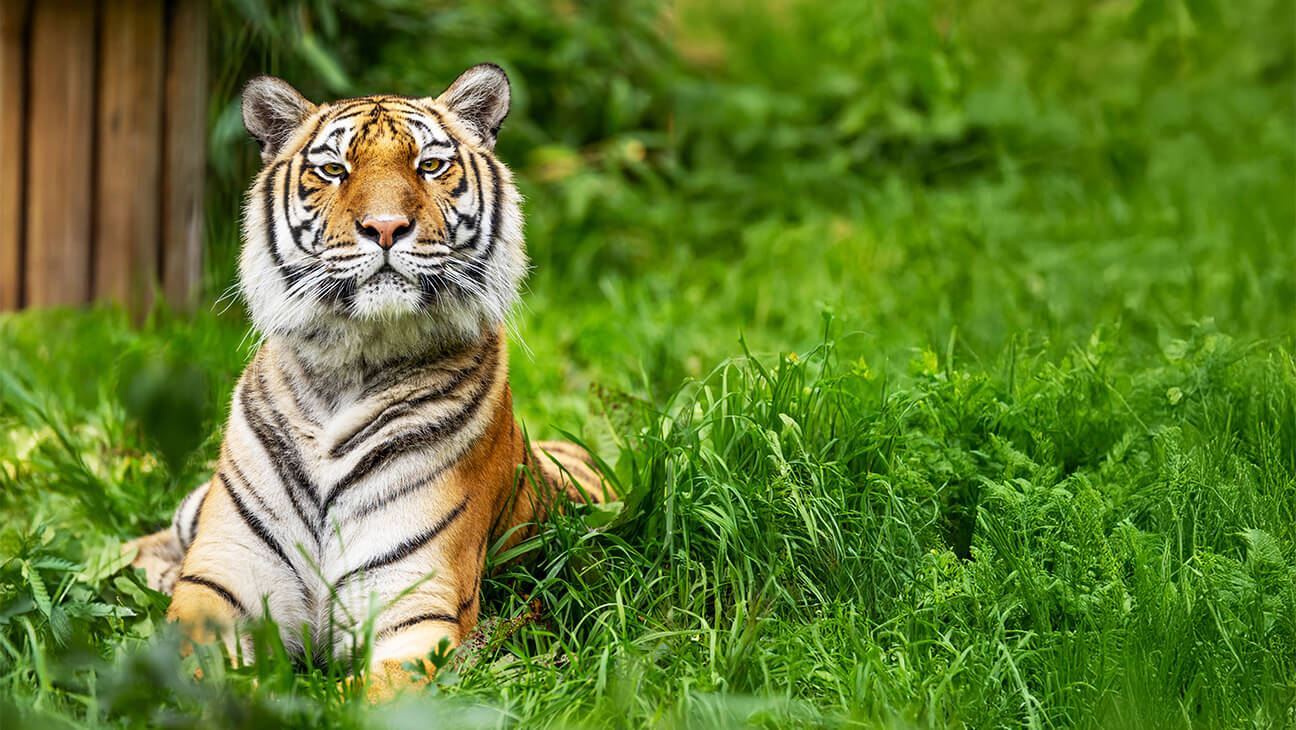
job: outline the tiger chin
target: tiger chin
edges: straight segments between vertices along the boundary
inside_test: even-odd
[[[223,641],[231,654],[253,655],[246,623],[270,616],[281,626],[284,645],[298,656],[305,654],[304,631],[318,655],[351,656],[373,615],[368,697],[382,700],[412,680],[400,664],[421,661],[445,639],[456,646],[477,623],[483,566],[488,546],[514,546],[568,501],[601,502],[616,498],[583,449],[567,442],[527,442],[514,418],[507,374],[506,320],[526,266],[519,196],[508,168],[493,155],[497,135],[509,108],[510,86],[503,69],[485,63],[469,69],[435,99],[376,95],[314,106],[280,78],[256,77],[244,87],[243,124],[260,145],[264,165],[246,197],[238,284],[263,343],[236,386],[214,477],[182,500],[169,528],[126,544],[152,587],[174,595],[167,618],[181,624],[191,642]]]

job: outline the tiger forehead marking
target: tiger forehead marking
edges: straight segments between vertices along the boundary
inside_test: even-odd
[[[326,223],[322,244],[325,249],[351,245],[357,234],[364,235],[364,221],[406,220],[416,244],[442,248],[450,235],[446,227],[459,218],[448,214],[470,204],[458,199],[469,190],[457,141],[442,126],[436,111],[390,97],[373,97],[326,110],[320,131],[302,147],[301,186],[310,204],[320,208]],[[328,175],[325,168],[340,165],[342,170],[340,175]]]

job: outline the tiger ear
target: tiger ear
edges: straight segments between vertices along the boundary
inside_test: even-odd
[[[307,100],[288,83],[276,77],[261,75],[250,79],[244,87],[242,95],[242,117],[245,128],[260,143],[262,162],[268,162],[274,158],[300,124],[315,111],[316,107]]]
[[[504,70],[495,64],[483,63],[470,68],[458,77],[436,100],[458,116],[481,140],[483,146],[488,150],[493,150],[501,123],[508,114],[510,103],[510,82]]]

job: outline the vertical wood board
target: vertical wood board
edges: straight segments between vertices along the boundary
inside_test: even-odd
[[[90,294],[93,139],[95,62],[95,7],[91,3],[68,0],[41,0],[33,5],[31,22],[29,82],[29,127],[25,239],[26,304],[32,307],[86,303]]]
[[[162,189],[162,249],[161,268],[164,293],[172,305],[185,309],[192,307],[199,288],[202,270],[203,202],[206,153],[207,39],[208,0],[171,0],[168,10],[165,92],[164,157]]]
[[[96,148],[94,297],[124,302],[138,315],[150,308],[159,255],[162,102],[164,47],[164,9],[162,0],[104,0],[100,8],[99,87]]]
[[[20,0],[4,0],[0,5],[0,310],[15,309],[21,305],[22,256],[23,162],[25,133],[26,25],[29,4]]]

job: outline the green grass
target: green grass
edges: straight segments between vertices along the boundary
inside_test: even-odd
[[[239,79],[253,71],[280,72],[316,99],[364,91],[435,92],[468,63],[494,59],[511,71],[517,96],[499,148],[524,187],[532,262],[511,363],[518,414],[533,437],[575,433],[611,464],[626,507],[608,527],[600,512],[562,517],[533,545],[535,561],[486,579],[484,613],[506,619],[545,612],[408,702],[377,709],[337,689],[346,665],[298,673],[281,653],[233,672],[209,654],[182,661],[162,616],[167,602],[115,559],[120,541],[163,524],[181,493],[210,473],[232,382],[252,353],[240,307],[203,306],[192,318],[160,311],[138,327],[116,310],[26,312],[0,316],[0,727],[845,726],[879,728],[1284,728],[1296,726],[1296,50],[1296,13],[1284,2],[860,2],[676,3],[536,4],[520,0],[439,7],[389,0],[376,10],[320,1],[284,9],[248,0],[216,9],[207,302],[230,284],[238,194],[254,166],[232,103]]]

